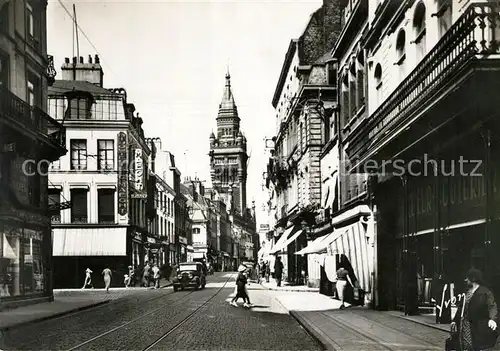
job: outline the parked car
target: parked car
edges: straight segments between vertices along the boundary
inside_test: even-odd
[[[196,289],[203,289],[206,284],[206,269],[201,262],[188,262],[179,264],[177,270],[176,275],[173,280],[173,288],[175,293],[180,289],[182,290],[187,287],[193,287]]]

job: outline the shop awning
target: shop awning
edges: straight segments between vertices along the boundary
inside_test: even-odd
[[[53,228],[53,256],[126,256],[127,227],[116,227],[114,228]]]
[[[289,233],[285,232],[282,237],[276,245],[271,249],[269,253],[273,254],[287,248],[289,244],[299,237],[298,236],[302,234],[303,230],[298,226],[294,226],[294,227],[287,229],[291,231],[287,232]],[[283,241],[281,240],[284,236],[286,238]],[[285,234],[289,234],[286,237],[285,236]]]
[[[317,238],[313,241],[306,247],[295,253],[295,255],[302,255],[314,253],[319,253],[322,251],[326,251],[327,245],[329,244],[324,244],[323,242],[330,237],[332,233],[325,235]]]
[[[368,205],[360,205],[344,212],[337,216],[332,219],[332,224],[335,225],[346,221],[355,217],[357,217],[365,215],[371,215],[372,213]]]
[[[362,224],[359,221],[355,223],[339,229],[334,230],[336,234],[333,240],[329,244],[329,249],[332,254],[342,254],[346,256],[350,263],[361,288],[365,291],[370,291],[370,277],[371,277],[369,257],[368,252],[368,240],[366,231]]]
[[[278,240],[272,247],[269,251],[270,254],[274,254],[272,253],[279,251],[273,249],[277,248],[283,244],[287,238],[291,233],[293,231],[294,227],[293,226],[289,228],[285,230],[285,231]]]

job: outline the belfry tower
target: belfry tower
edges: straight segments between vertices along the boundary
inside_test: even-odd
[[[210,136],[210,160],[212,187],[225,202],[228,210],[243,214],[247,207],[246,200],[247,164],[248,157],[247,152],[247,141],[240,129],[240,120],[232,92],[229,72],[225,76],[226,81],[222,100],[220,104],[217,119],[217,136],[212,132]]]

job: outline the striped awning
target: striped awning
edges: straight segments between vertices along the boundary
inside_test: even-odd
[[[286,231],[281,238],[285,237],[285,239],[283,240],[280,239],[279,241],[270,251],[271,254],[278,252],[282,250],[286,250],[289,244],[295,240],[302,234],[303,230],[299,226],[295,226]],[[285,234],[289,234],[286,237],[285,236]]]
[[[331,233],[317,238],[313,241],[308,244],[308,246],[295,253],[295,255],[302,255],[321,252],[322,251],[326,251],[327,244],[322,244],[331,234]]]
[[[115,227],[113,228],[53,228],[53,256],[126,256],[127,227]]]
[[[281,249],[279,249],[283,244],[286,240],[289,235],[291,234],[295,227],[293,227],[293,226],[289,228],[285,230],[285,231],[278,240],[269,251],[270,254],[273,254],[279,251]]]
[[[361,288],[365,291],[370,291],[370,279],[371,275],[370,266],[370,258],[368,252],[368,237],[365,229],[359,221],[355,223],[335,230],[335,237],[328,246],[328,250],[330,254],[342,254],[346,256],[353,269],[355,275]]]

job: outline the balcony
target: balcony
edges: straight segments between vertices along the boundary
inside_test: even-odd
[[[59,159],[61,155],[64,155],[67,151],[65,147],[66,139],[64,126],[52,118],[42,110],[36,107],[32,107],[27,103],[21,99],[4,87],[0,87],[0,119],[4,120],[11,126],[17,129],[22,133],[29,133],[43,142],[49,149],[45,156],[51,161]]]
[[[379,149],[403,132],[409,129],[410,119],[413,126],[423,112],[429,113],[430,107],[442,102],[439,114],[434,110],[436,114],[448,118],[454,113],[449,110],[449,106],[471,104],[481,105],[480,98],[484,105],[485,96],[491,96],[498,77],[492,73],[500,68],[498,61],[500,50],[500,19],[498,15],[500,6],[492,3],[472,4],[408,76],[369,118],[368,122],[355,134],[347,152],[351,155],[358,155],[362,161],[368,159],[370,150]],[[445,99],[449,97],[455,94],[454,101],[443,108]],[[461,100],[460,96],[466,97],[473,92],[476,98]],[[438,116],[433,121],[432,125],[438,125]],[[472,84],[465,83],[470,77]],[[400,145],[411,144],[408,140]],[[477,91],[478,88],[486,94]],[[464,95],[458,95],[459,90]]]

